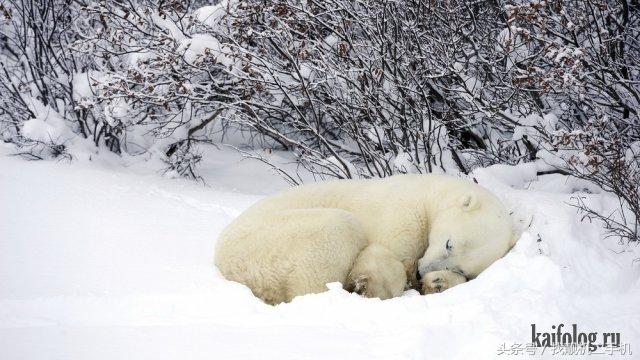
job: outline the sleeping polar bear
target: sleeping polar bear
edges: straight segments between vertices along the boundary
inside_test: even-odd
[[[261,200],[243,213],[221,233],[215,251],[215,264],[227,279],[245,284],[258,297],[270,304],[290,301],[294,296],[325,291],[328,282],[342,282],[346,289],[370,297],[385,299],[401,295],[408,284],[415,287],[417,269],[422,277],[422,290],[427,293],[441,291],[475,277],[509,250],[514,240],[511,221],[506,209],[493,194],[472,182],[452,177],[436,175],[399,175],[388,178],[365,180],[339,180],[295,187]]]

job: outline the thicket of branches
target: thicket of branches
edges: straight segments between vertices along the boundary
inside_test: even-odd
[[[128,154],[149,154],[162,158],[174,173],[196,178],[201,144],[212,143],[216,132],[239,128],[246,133],[247,144],[292,151],[301,165],[319,176],[343,178],[387,176],[399,172],[468,172],[476,167],[499,163],[511,164],[543,159],[557,171],[591,181],[620,198],[620,211],[608,217],[581,205],[586,215],[604,219],[611,232],[629,240],[638,240],[640,213],[640,5],[638,1],[442,1],[420,0],[228,0],[213,6],[198,2],[168,0],[4,0],[0,5],[0,134],[32,157],[74,156],[73,148],[82,146]],[[293,182],[295,174],[285,174]]]

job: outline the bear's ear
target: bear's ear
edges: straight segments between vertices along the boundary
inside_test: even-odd
[[[460,200],[460,204],[463,210],[465,211],[469,211],[474,210],[480,207],[480,204],[478,199],[476,195],[471,193],[470,193],[463,195]]]

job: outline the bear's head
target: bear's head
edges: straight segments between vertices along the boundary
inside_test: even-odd
[[[418,269],[421,276],[433,271],[448,270],[458,273],[469,279],[473,279],[495,261],[505,255],[515,242],[515,235],[513,229],[513,224],[507,211],[497,198],[491,194],[483,192],[470,192],[456,197],[451,205],[442,209],[433,217],[430,227],[428,238],[428,247],[423,257],[419,260]]]

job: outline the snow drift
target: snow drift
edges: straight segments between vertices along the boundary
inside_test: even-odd
[[[220,151],[203,171],[208,185],[160,177],[140,163],[124,169],[107,164],[32,162],[6,157],[4,149],[0,158],[0,356],[9,359],[178,359],[248,358],[461,359],[494,359],[508,356],[498,354],[501,347],[531,342],[531,324],[549,330],[553,324],[577,324],[583,331],[615,331],[634,351],[640,344],[640,286],[637,247],[618,244],[615,239],[602,240],[600,225],[581,221],[574,208],[565,203],[576,193],[586,196],[591,203],[606,209],[611,198],[585,192],[585,185],[558,174],[536,178],[532,166],[479,168],[474,174],[479,183],[496,192],[512,210],[524,233],[515,248],[474,280],[439,294],[424,296],[409,290],[404,296],[386,301],[363,298],[343,291],[338,284],[330,284],[326,293],[298,297],[291,303],[272,307],[259,302],[245,286],[224,280],[211,263],[217,233],[239,213],[262,196],[285,186],[281,179],[249,161],[240,162],[237,153]]]

